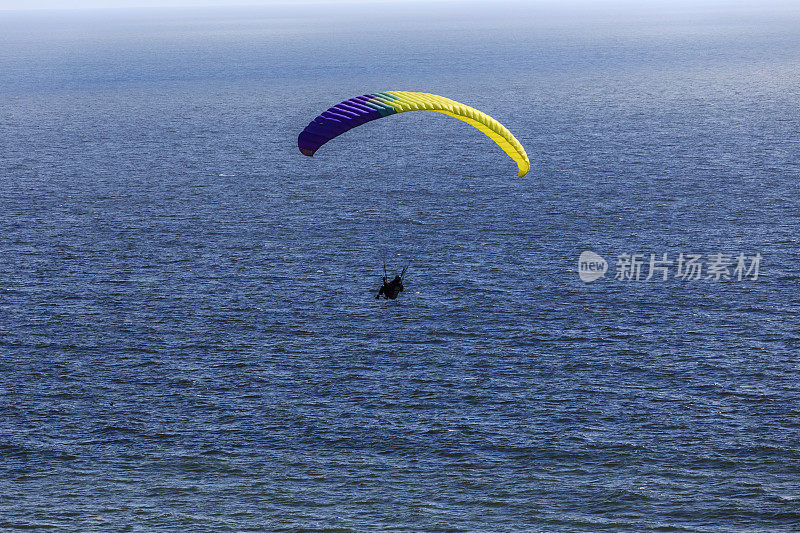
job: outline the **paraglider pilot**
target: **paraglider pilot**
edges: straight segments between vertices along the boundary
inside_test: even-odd
[[[384,267],[384,276],[381,278],[383,283],[379,290],[378,294],[376,295],[376,299],[380,298],[383,294],[384,299],[396,299],[400,292],[404,291],[403,280],[404,276],[408,267],[404,267],[400,275],[396,276],[390,283],[388,280],[388,276],[386,275],[385,266]]]

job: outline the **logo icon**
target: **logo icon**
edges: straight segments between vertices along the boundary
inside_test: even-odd
[[[594,281],[604,276],[608,269],[608,264],[604,258],[597,254],[591,251],[585,251],[580,254],[578,262],[578,271],[580,279],[584,282],[587,283]]]

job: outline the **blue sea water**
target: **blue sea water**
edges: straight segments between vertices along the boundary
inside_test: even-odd
[[[236,9],[0,13],[0,530],[92,531],[797,531],[800,527],[800,315],[798,227],[800,220],[800,10],[777,4],[756,9],[740,4],[592,8],[563,4],[420,4],[308,4]],[[295,136],[319,111],[354,95],[391,89],[434,92],[480,108],[510,127],[532,158],[531,174],[517,179],[515,164],[478,132],[444,115],[411,112],[370,123],[331,142],[310,159],[299,154]],[[617,256],[631,254],[762,254],[758,279],[615,281]],[[410,263],[405,291],[397,301],[374,300],[385,260],[392,272]],[[578,256],[587,249],[604,256],[611,268],[601,280],[585,284],[578,276]]]

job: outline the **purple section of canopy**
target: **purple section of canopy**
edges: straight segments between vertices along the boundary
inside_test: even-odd
[[[375,98],[374,95],[369,94],[347,100],[330,108],[315,118],[298,136],[298,147],[303,154],[310,156],[321,146],[333,138],[353,128],[365,123],[383,117],[379,111],[364,104]]]

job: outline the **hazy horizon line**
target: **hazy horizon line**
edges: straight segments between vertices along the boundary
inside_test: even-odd
[[[234,3],[221,4],[215,0],[121,0],[114,5],[98,0],[78,0],[66,5],[64,1],[52,0],[40,0],[36,2],[7,1],[0,0],[0,12],[87,11],[102,11],[201,8],[232,8],[307,5],[322,5],[329,6],[338,4],[347,5],[372,4],[457,4],[489,7],[490,5],[519,4],[530,6],[553,6],[568,9],[575,7],[581,7],[595,10],[605,8],[629,8],[633,10],[641,10],[650,8],[701,7],[731,8],[764,7],[798,7],[790,0],[771,0],[756,2],[749,0],[655,0],[650,1],[624,0],[495,0],[491,1],[473,0],[241,0]]]

